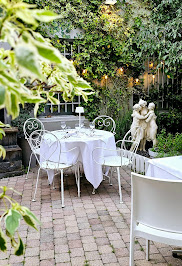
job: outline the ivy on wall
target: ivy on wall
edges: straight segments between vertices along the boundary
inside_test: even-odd
[[[80,28],[85,32],[74,40],[73,52],[74,58],[74,65],[76,66],[78,73],[94,85],[96,92],[95,96],[90,97],[91,101],[86,104],[89,111],[89,118],[93,117],[96,104],[97,114],[105,113],[110,115],[116,119],[123,114],[128,108],[129,99],[132,92],[132,86],[128,84],[132,78],[138,77],[143,70],[143,62],[139,53],[140,51],[134,41],[136,33],[138,32],[141,21],[147,19],[150,13],[150,7],[147,1],[142,1],[138,0],[131,4],[126,1],[119,1],[114,6],[110,5],[105,5],[104,1],[94,0],[87,1],[75,0],[68,2],[64,0],[57,1],[55,0],[52,1],[48,0],[44,1],[40,0],[29,0],[37,5],[54,11],[60,14],[63,18],[49,25],[43,24],[39,29],[44,36],[55,37],[50,39],[61,52],[66,45],[64,40],[60,39],[60,35],[66,39],[71,29]],[[106,75],[111,86],[107,86],[103,81]],[[113,85],[120,80],[119,87]],[[138,10],[136,15],[136,10]]]

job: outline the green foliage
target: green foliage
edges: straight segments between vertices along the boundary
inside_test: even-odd
[[[127,131],[129,131],[130,127],[132,123],[132,116],[131,118],[132,111],[127,111],[121,118],[115,121],[116,123],[116,133],[115,137],[116,141],[119,140],[123,139],[123,138]]]
[[[182,9],[181,0],[166,0],[164,1],[153,1],[152,6],[153,4],[152,14],[151,12],[150,20],[140,26],[140,33],[136,36],[138,48],[141,50],[141,54],[151,55],[155,55],[158,60],[158,67],[161,67],[161,60],[163,60],[165,64],[165,69],[166,73],[174,74],[179,69],[181,69],[182,55],[181,51],[182,51],[181,29],[182,27]]]
[[[153,148],[153,150],[158,152],[159,153],[159,157],[167,156],[171,156],[180,155],[182,154],[182,132],[181,134],[177,133],[174,135],[173,135],[170,133],[167,134],[165,129],[163,129],[160,134],[157,135],[157,147],[155,148]]]
[[[3,187],[1,186],[0,188],[2,192],[0,194],[0,199],[4,204],[5,209],[1,215],[0,220],[0,250],[4,253],[7,249],[7,239],[9,238],[11,242],[12,247],[13,245],[15,255],[19,256],[24,254],[24,252],[25,248],[22,240],[19,234],[18,229],[20,226],[20,222],[22,218],[23,218],[27,225],[33,227],[36,231],[37,229],[38,231],[36,223],[40,224],[39,220],[36,217],[28,208],[20,205],[13,199],[9,196],[7,195],[7,191],[12,189],[15,193],[20,194],[11,188]],[[4,220],[5,228],[4,233],[1,224]],[[10,207],[8,205],[9,203]]]
[[[170,133],[175,134],[176,132],[181,133],[182,131],[182,126],[181,128],[182,122],[182,112],[179,111],[175,109],[171,109],[169,112],[165,112],[159,113],[157,114],[157,118],[158,132],[159,132],[163,129],[165,129],[167,133]]]
[[[26,3],[21,0],[9,1],[11,0],[2,0],[0,3],[0,40],[9,44],[11,48],[11,50],[0,49],[0,108],[6,108],[7,114],[12,116],[14,120],[19,114],[20,109],[19,104],[25,105],[26,102],[35,104],[34,113],[36,115],[40,103],[45,103],[47,100],[57,105],[58,101],[54,96],[55,91],[61,92],[64,100],[69,101],[73,99],[74,95],[81,95],[86,101],[88,96],[93,92],[89,84],[83,78],[79,77],[72,63],[63,56],[61,54],[58,50],[51,45],[50,41],[34,30],[38,27],[40,21],[46,23],[61,17],[49,10],[45,10],[35,9],[35,6]],[[5,154],[1,146],[0,147],[0,156]],[[3,134],[1,130],[0,134]]]

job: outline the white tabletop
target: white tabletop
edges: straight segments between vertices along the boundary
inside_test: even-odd
[[[172,157],[167,157],[163,158],[151,159],[148,161],[149,165],[146,174],[146,176],[157,177],[155,178],[166,179],[182,179],[182,156],[174,156]]]
[[[79,162],[80,160],[83,164],[84,172],[87,180],[92,184],[95,189],[99,186],[103,179],[102,170],[102,166],[94,162],[92,154],[94,148],[99,147],[104,147],[110,149],[116,149],[115,140],[113,133],[107,131],[99,130],[95,130],[94,135],[90,137],[90,130],[88,129],[82,129],[80,133],[78,134],[75,133],[75,130],[70,130],[68,134],[64,134],[66,133],[62,131],[53,131],[52,133],[58,138],[61,143],[61,148],[65,150],[65,151],[75,147],[79,147],[80,149]],[[54,173],[51,169],[48,173],[49,182],[52,183],[53,177],[54,177]],[[45,147],[41,147],[42,150]],[[110,152],[108,151],[108,153],[112,153]],[[106,154],[104,155],[108,155],[110,154]]]

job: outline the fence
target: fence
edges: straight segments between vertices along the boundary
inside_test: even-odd
[[[145,174],[147,170],[148,166],[148,162],[149,158],[136,154],[135,155],[133,161],[133,163],[131,167],[131,170],[135,172]],[[131,152],[129,151],[125,151],[125,155],[128,159],[129,158],[131,157]]]

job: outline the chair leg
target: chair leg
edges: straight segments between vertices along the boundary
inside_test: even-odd
[[[80,170],[79,165],[77,166],[75,166],[75,174],[76,182],[78,193],[78,197],[80,197]]]
[[[110,170],[111,173],[109,177],[109,185],[112,186],[112,178],[113,168],[111,166],[111,172]]]
[[[93,188],[92,194],[95,195],[95,188]]]
[[[77,183],[78,193],[78,197],[80,197],[80,170],[78,165],[77,170]]]
[[[33,199],[32,200],[34,203],[36,201],[35,198],[37,190],[39,178],[40,171],[40,167],[38,170],[37,177],[36,186]]]
[[[121,184],[120,175],[120,170],[118,166],[117,169],[118,179],[119,193],[120,199],[120,203],[123,203],[122,198]]]
[[[61,169],[61,194],[62,208],[64,208],[65,207],[64,202],[64,186],[63,173],[63,169]]]
[[[132,234],[131,232],[130,234],[130,255],[129,262],[129,266],[134,266],[134,247],[135,241],[134,243],[135,239]]]
[[[32,157],[33,153],[31,153],[29,161],[28,172],[27,170],[26,178],[24,179],[28,179],[28,176],[30,168]]]
[[[150,240],[147,240],[146,238],[146,260],[150,261],[149,260],[150,250]]]

